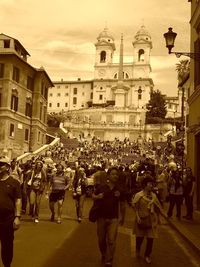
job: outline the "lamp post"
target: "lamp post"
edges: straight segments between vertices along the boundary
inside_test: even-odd
[[[192,52],[173,52],[171,51],[174,46],[175,38],[176,40],[177,33],[173,32],[172,28],[170,28],[172,27],[168,28],[168,32],[164,33],[164,35],[163,35],[165,39],[166,43],[166,47],[168,48],[168,53],[171,54],[175,54],[177,58],[180,58],[182,55],[185,56],[189,57],[197,61],[200,61],[200,53]]]
[[[173,32],[172,27],[168,28],[168,32],[164,33],[164,37],[166,42],[166,46],[168,49],[168,53],[171,54],[175,54],[177,58],[181,57],[182,55],[191,58],[196,61],[200,61],[200,53],[192,52],[173,52],[171,51],[174,46],[175,38],[176,40],[177,33]],[[179,152],[181,155],[181,166],[182,174],[183,176],[184,162],[184,148],[185,150],[184,141],[184,136],[182,136],[181,143],[181,148]],[[181,111],[182,127],[184,124],[184,88],[183,86],[182,95],[182,104]]]

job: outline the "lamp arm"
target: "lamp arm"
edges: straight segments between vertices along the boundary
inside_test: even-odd
[[[182,56],[186,56],[198,61],[200,61],[200,53],[188,52],[170,52],[170,54],[175,54],[177,58],[180,58]]]

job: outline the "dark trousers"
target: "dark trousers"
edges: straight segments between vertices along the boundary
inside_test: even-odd
[[[27,191],[25,189],[23,183],[21,186],[22,203],[22,211],[25,215],[26,211],[27,203],[28,202],[27,199]]]
[[[1,251],[1,255],[2,261],[4,265],[4,267],[10,267],[13,257],[13,249],[14,233],[13,222],[10,223],[1,225],[0,226],[0,233]]]
[[[114,255],[116,242],[118,225],[118,219],[116,218],[111,219],[99,218],[97,221],[97,231],[99,248],[102,255],[102,258],[104,258],[106,263],[107,262],[112,263],[112,262]]]
[[[173,213],[174,206],[176,205],[176,217],[180,218],[181,216],[181,211],[182,199],[183,201],[182,195],[176,195],[170,194],[169,197],[169,207],[167,215],[168,213],[168,217],[171,217]]]
[[[186,195],[185,198],[185,203],[187,211],[186,216],[187,214],[187,216],[192,218],[193,212],[193,196]]]
[[[146,248],[145,253],[145,257],[149,257],[151,255],[153,246],[153,238],[147,238]],[[138,251],[139,252],[141,248],[142,243],[144,239],[144,237],[142,236],[137,236],[136,239],[136,251]]]

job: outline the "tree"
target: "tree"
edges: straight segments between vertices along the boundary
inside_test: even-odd
[[[187,60],[180,60],[180,62],[176,64],[176,69],[178,76],[178,86],[182,91],[182,97],[181,114],[182,124],[184,124],[184,109],[185,103],[184,105],[185,99],[185,87],[183,85],[187,80],[189,78],[190,70],[190,62],[187,58]]]
[[[183,60],[180,60],[180,62],[176,64],[176,70],[178,74],[178,79],[179,83],[183,82],[189,74],[190,72],[190,61],[187,59]]]
[[[167,113],[165,98],[164,97],[159,90],[152,90],[150,97],[149,103],[147,104],[146,109],[147,107],[146,117],[146,121],[147,123],[151,123],[152,119],[154,118],[154,123],[156,123],[156,121],[155,119],[157,119],[157,123],[161,123],[159,122],[164,119]]]

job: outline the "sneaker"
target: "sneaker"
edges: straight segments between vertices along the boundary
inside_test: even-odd
[[[150,264],[151,262],[151,258],[149,257],[145,257],[145,260],[147,264]]]
[[[79,223],[83,220],[79,217],[78,220]]]
[[[39,221],[37,218],[35,219],[34,220],[35,223],[39,223]]]
[[[58,218],[57,223],[60,224],[61,224],[61,220],[62,219]]]

